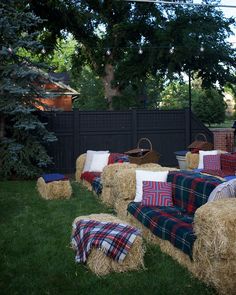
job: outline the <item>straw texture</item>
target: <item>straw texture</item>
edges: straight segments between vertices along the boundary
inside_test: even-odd
[[[69,180],[58,181],[48,182],[50,183],[45,183],[44,179],[41,177],[37,180],[37,189],[42,198],[49,200],[50,199],[67,199],[71,197],[72,192],[72,188],[70,184]]]
[[[105,255],[100,249],[93,248],[90,253],[87,260],[87,265],[90,270],[99,276],[103,276],[108,274],[112,272],[125,272],[131,270],[136,270],[144,268],[144,263],[143,256],[144,258],[145,249],[143,245],[142,236],[137,236],[129,252],[122,263],[119,263]],[[126,222],[121,220],[114,216],[107,214],[93,214],[86,216],[81,216],[76,218],[73,223],[77,223],[75,222],[82,219],[91,219],[99,221],[112,222],[124,224],[129,224]]]

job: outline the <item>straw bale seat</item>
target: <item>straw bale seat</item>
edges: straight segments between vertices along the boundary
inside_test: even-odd
[[[132,170],[117,174],[116,181],[114,188],[116,196],[116,201],[115,208],[119,218],[123,218],[133,225],[141,229],[144,237],[151,243],[159,245],[162,251],[166,253],[188,269],[192,274],[213,287],[221,294],[236,294],[236,282],[235,278],[236,270],[236,233],[235,229],[236,219],[236,198],[227,198],[215,201],[207,202],[207,196],[209,192],[205,194],[205,200],[200,204],[194,198],[201,197],[198,190],[198,194],[193,194],[192,191],[196,191],[196,186],[191,192],[191,200],[187,198],[187,202],[194,202],[186,204],[187,208],[192,212],[188,214],[180,208],[175,206],[169,209],[155,208],[142,206],[138,203],[132,202],[135,197],[135,187],[136,185],[135,172]],[[186,244],[180,245],[181,238],[177,238],[181,236],[181,226],[188,228],[186,235]],[[208,190],[210,184],[213,188],[217,181],[216,179],[211,182],[210,176],[202,176],[210,183],[205,186],[203,181],[202,189]],[[183,177],[177,184],[187,185]],[[168,177],[167,181],[174,183],[174,177]],[[174,230],[173,232],[170,225],[172,221],[177,223],[173,226]],[[171,236],[170,241],[165,235],[165,231]],[[192,247],[191,256],[188,248],[191,243]],[[196,183],[196,179],[193,173],[192,181]],[[186,192],[187,187],[183,187],[183,190],[179,187],[181,191]],[[165,230],[160,234],[161,227]],[[168,173],[173,176],[175,172]],[[147,227],[150,222],[151,228]],[[128,214],[126,209],[128,205]],[[179,174],[185,173],[181,171]],[[165,227],[167,223],[169,227]],[[154,226],[157,222],[157,227]]]
[[[132,270],[136,270],[144,268],[144,262],[143,258],[144,258],[145,249],[143,245],[142,237],[139,234],[135,239],[130,249],[125,258],[122,262],[118,262],[111,258],[105,255],[104,251],[102,249],[93,247],[92,248],[88,256],[86,263],[89,269],[97,275],[100,276],[106,275],[112,272],[124,272]],[[72,237],[76,227],[76,223],[81,220],[93,220],[103,222],[108,222],[117,223],[125,225],[129,225],[127,222],[123,221],[112,215],[108,214],[90,214],[92,215],[78,217],[73,221],[72,228]],[[74,245],[72,243],[72,249],[76,250]]]
[[[43,176],[37,179],[37,189],[42,198],[49,200],[50,199],[69,199],[71,196],[72,192],[72,188],[69,180],[63,176],[59,177],[62,180],[56,180],[48,182],[45,180]],[[48,174],[49,177],[55,175],[53,174]]]

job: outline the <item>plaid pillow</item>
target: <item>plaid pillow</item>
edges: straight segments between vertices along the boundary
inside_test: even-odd
[[[143,181],[143,190],[142,203],[140,203],[144,206],[173,206],[172,197],[172,186],[170,182],[163,182],[147,181]]]
[[[219,170],[217,171],[221,170],[220,154],[216,154],[218,155],[207,155],[203,156],[203,162],[204,170]]]

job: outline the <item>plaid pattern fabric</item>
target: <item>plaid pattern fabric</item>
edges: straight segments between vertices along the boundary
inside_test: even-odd
[[[108,165],[111,164],[118,163],[129,162],[129,160],[128,156],[120,153],[111,153],[108,160]]]
[[[193,246],[196,236],[194,235],[192,223],[193,223],[193,216],[187,215],[181,208],[173,207],[151,207],[143,206],[139,203],[131,202],[128,206],[127,210],[131,214],[138,220],[146,227],[150,229],[153,234],[164,240],[167,240],[177,248],[181,250],[192,258],[192,252]]]
[[[207,155],[203,156],[204,170],[221,170],[220,154],[216,154],[218,155]]]
[[[172,197],[172,187],[171,183],[165,182],[145,181],[143,181],[143,188],[142,205],[147,206],[173,206]]]
[[[190,214],[194,214],[195,211],[201,206],[206,203],[210,194],[214,188],[223,181],[215,177],[189,171],[170,171],[167,177],[167,182],[172,182],[172,194],[174,206],[180,207]]]
[[[101,177],[95,177],[92,182],[92,187],[96,194],[99,195],[102,193],[102,188],[103,188],[101,180]]]
[[[222,178],[227,177],[225,176],[230,176],[232,175],[232,171],[220,170],[216,170],[204,169],[200,172],[203,173],[209,174],[211,175],[218,176]]]
[[[228,153],[224,154],[221,154],[221,167],[223,171],[226,171],[231,173],[231,175],[235,175],[236,171],[236,153]]]
[[[76,262],[85,262],[92,248],[93,247],[101,249],[106,255],[115,260],[119,262],[123,261],[131,247],[136,237],[140,234],[139,230],[133,227],[126,225],[116,223],[108,222],[101,222],[93,220],[80,220],[75,224],[73,224],[74,230],[71,241],[73,247],[76,251],[76,256],[75,258]]]
[[[44,179],[45,183],[49,183],[55,181],[60,181],[67,180],[69,179],[62,174],[56,173],[53,174],[43,174],[42,177]]]
[[[91,184],[92,184],[94,180],[96,177],[100,177],[101,173],[102,172],[86,172],[82,173],[80,178],[83,180],[85,180]]]

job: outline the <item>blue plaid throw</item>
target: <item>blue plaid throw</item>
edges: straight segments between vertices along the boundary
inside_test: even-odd
[[[175,207],[152,207],[142,206],[141,203],[131,202],[128,206],[127,210],[131,214],[145,226],[150,229],[152,233],[162,239],[167,240],[173,244],[177,248],[181,250],[192,258],[192,252],[193,244],[196,238],[193,232],[193,228],[192,224],[193,220],[193,216],[186,214],[183,209]]]
[[[101,177],[95,177],[92,182],[92,187],[96,194],[99,195],[102,193],[102,188],[103,188],[101,180]]]
[[[139,230],[133,227],[127,225],[109,222],[101,222],[93,220],[83,220],[83,219],[73,224],[74,231],[71,242],[73,247],[76,251],[76,256],[75,258],[76,262],[86,262],[88,256],[90,252],[93,247],[101,249],[108,256],[116,261],[121,262],[123,261],[131,247],[136,237],[140,234]]]

